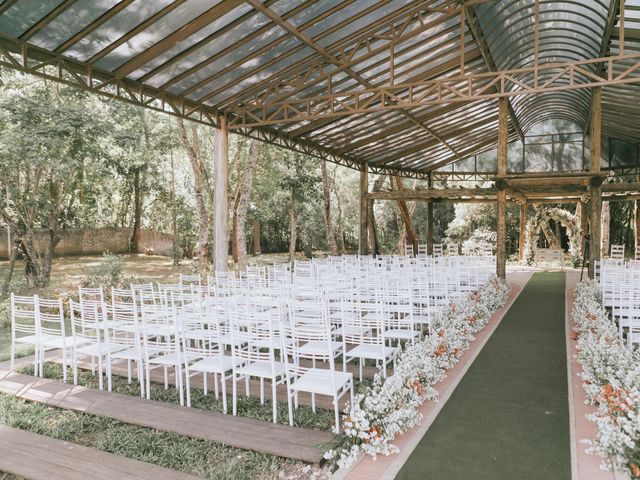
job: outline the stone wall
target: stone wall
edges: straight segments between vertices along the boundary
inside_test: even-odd
[[[129,253],[129,242],[132,232],[131,228],[97,228],[95,229],[69,229],[60,233],[61,239],[54,252],[55,256],[76,255],[99,255],[106,251],[114,253]],[[172,256],[172,249],[173,235],[149,230],[142,230],[140,244],[142,249],[152,249],[156,255]],[[7,231],[0,227],[0,259],[8,259],[7,242]],[[47,231],[36,231],[36,241],[44,243],[47,239]]]

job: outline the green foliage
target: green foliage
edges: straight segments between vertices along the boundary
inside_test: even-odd
[[[98,265],[89,269],[87,273],[83,278],[81,282],[81,286],[94,288],[101,287],[108,289],[121,287],[124,283],[124,257],[120,255],[115,255],[109,252],[105,252],[102,259]]]

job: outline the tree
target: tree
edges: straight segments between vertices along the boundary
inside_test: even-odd
[[[247,254],[247,247],[245,229],[246,219],[252,188],[253,179],[260,154],[261,147],[261,143],[255,139],[251,141],[248,164],[242,177],[242,180],[238,182],[240,186],[236,201],[237,205],[234,209],[233,227],[234,237],[234,243],[236,244],[238,268],[242,271],[246,268]]]
[[[54,250],[60,240],[59,233],[74,216],[77,198],[80,193],[87,174],[99,168],[101,158],[100,139],[104,130],[100,118],[92,114],[85,106],[89,100],[84,93],[65,87],[57,89],[46,88],[42,82],[27,85],[20,84],[20,102],[11,95],[4,97],[0,102],[0,126],[3,132],[0,149],[3,167],[0,171],[0,190],[7,203],[0,209],[1,220],[9,228],[18,248],[25,258],[25,276],[30,287],[46,287],[49,283]],[[45,238],[37,236],[37,229],[45,229]]]
[[[325,224],[328,248],[331,255],[337,255],[338,250],[331,220],[330,184],[326,161],[327,160],[321,160],[321,166],[323,189],[323,202],[324,206],[323,213],[323,219]]]
[[[206,187],[205,182],[208,175],[208,168],[206,160],[202,154],[197,128],[195,124],[191,124],[191,139],[189,139],[186,128],[182,119],[178,116],[177,121],[178,129],[181,141],[189,159],[192,169],[194,180],[194,188],[198,221],[198,243],[197,254],[200,272],[204,273],[208,271],[210,263],[209,253],[210,219],[209,209],[206,202],[205,191]]]

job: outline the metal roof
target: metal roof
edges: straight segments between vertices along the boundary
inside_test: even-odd
[[[450,79],[464,85],[465,77],[547,64],[575,62],[624,53],[640,53],[640,0],[622,0],[626,18],[624,52],[620,52],[620,0],[506,0],[498,1],[476,0],[373,1],[363,0],[4,0],[0,5],[0,64],[74,84],[215,126],[218,114],[234,115],[238,109],[269,100],[263,115],[281,119],[277,103],[389,86]],[[336,116],[302,115],[297,119],[237,127],[236,131],[355,167],[366,161],[373,170],[421,174],[497,145],[498,107],[487,86],[485,97],[469,102],[439,100],[405,108],[387,104],[390,108]],[[565,118],[584,128],[588,125],[592,90],[584,88],[510,97],[510,139],[515,139],[538,122],[549,118]],[[640,140],[639,84],[631,83],[605,87],[603,97],[603,131],[611,136]],[[553,71],[541,72],[537,81],[553,81]],[[604,65],[591,62],[582,68],[595,73]],[[634,66],[638,59],[630,58],[626,64]],[[624,62],[614,66],[624,72]]]

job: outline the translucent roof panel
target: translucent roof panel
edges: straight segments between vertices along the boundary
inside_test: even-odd
[[[495,148],[498,134],[498,104],[495,85],[470,102],[447,102],[447,89],[464,91],[473,75],[488,78],[496,71],[583,60],[621,54],[640,54],[640,0],[623,0],[626,14],[624,48],[620,37],[623,26],[613,9],[618,3],[611,0],[478,0],[469,3],[456,0],[351,0],[6,0],[0,4],[0,45],[15,56],[13,62],[0,52],[0,64],[51,76],[57,70],[67,76],[62,81],[96,82],[105,93],[122,96],[130,101],[139,92],[142,104],[185,117],[196,111],[204,123],[213,124],[220,113],[226,113],[237,132],[252,135],[351,165],[366,162],[379,170],[423,173]],[[590,89],[563,89],[509,96],[508,136],[513,140],[547,119],[562,119],[584,129],[588,125],[593,95]],[[610,137],[634,143],[640,138],[639,83],[603,87],[602,129]],[[362,109],[331,103],[352,93],[394,87],[393,95],[369,94]],[[432,82],[446,81],[444,97],[435,103],[417,102],[399,109],[399,102],[435,91]],[[553,165],[538,166],[542,169],[575,167],[575,146],[571,144]],[[265,120],[259,125],[233,125],[239,108],[251,109],[245,117]],[[616,63],[617,74],[638,64],[638,58],[628,57]],[[604,66],[590,63],[583,68],[600,74]],[[552,80],[554,74],[543,71],[538,82]],[[461,8],[465,8],[465,22],[461,25]],[[554,81],[566,88],[566,79]],[[516,82],[507,82],[510,88],[519,88]]]

